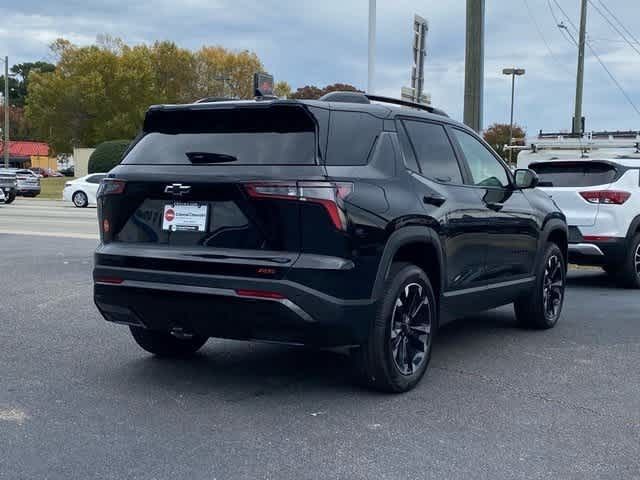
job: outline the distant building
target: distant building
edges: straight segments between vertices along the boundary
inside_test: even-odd
[[[30,168],[57,169],[57,159],[49,157],[49,148],[48,144],[43,142],[23,141],[9,141],[9,158],[10,166],[21,168]],[[4,155],[4,142],[0,141],[0,164]]]

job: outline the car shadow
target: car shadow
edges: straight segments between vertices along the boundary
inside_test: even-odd
[[[587,288],[610,288],[615,289],[619,288],[616,282],[607,274],[603,270],[597,269],[585,269],[583,270],[575,270],[570,272],[567,278],[567,287],[570,288],[576,287]]]
[[[247,398],[271,395],[288,395],[298,390],[311,391],[354,393],[369,395],[381,395],[358,386],[352,362],[347,349],[315,349],[271,344],[240,342],[212,339],[202,350],[192,357],[172,359],[155,357],[140,351],[139,357],[105,373],[116,388],[126,391],[136,390],[145,391],[156,388],[182,395],[222,395],[226,401],[239,401]],[[433,363],[441,356],[446,359],[455,350],[488,342],[494,331],[514,330],[518,328],[511,309],[506,308],[468,317],[448,323],[441,328],[435,341]]]

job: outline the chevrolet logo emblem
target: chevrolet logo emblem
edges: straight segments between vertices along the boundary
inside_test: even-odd
[[[171,185],[167,185],[164,190],[164,193],[170,194],[174,196],[181,196],[190,193],[191,189],[191,186],[184,185],[177,183]]]

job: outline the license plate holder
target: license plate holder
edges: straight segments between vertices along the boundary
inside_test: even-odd
[[[190,202],[173,202],[175,203],[165,204],[163,214],[163,221],[162,228],[164,231],[177,232],[207,232],[208,209],[208,205],[200,203]]]

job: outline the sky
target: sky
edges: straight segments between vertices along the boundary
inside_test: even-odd
[[[118,37],[130,44],[171,40],[183,47],[196,49],[204,45],[218,45],[239,50],[248,49],[257,53],[268,71],[295,88],[309,84],[349,83],[366,90],[367,76],[368,0],[261,0],[157,0],[142,2],[126,0],[23,0],[15,2],[0,0],[0,55],[10,55],[10,64],[28,61],[53,60],[47,45],[60,36],[80,45],[92,44],[100,33]],[[514,66],[526,69],[526,75],[517,79],[515,120],[531,134],[540,130],[557,131],[570,129],[574,106],[577,48],[557,25],[552,15],[570,25],[559,6],[574,24],[579,25],[580,0],[486,0],[484,127],[494,122],[509,123],[510,79],[501,74],[503,68]],[[417,13],[429,21],[425,67],[425,90],[432,95],[432,103],[448,112],[455,119],[462,120],[464,86],[465,0],[377,0],[377,43],[375,93],[399,98],[401,87],[409,84],[412,61],[412,16]],[[588,31],[589,43],[640,111],[640,43],[627,44],[596,10],[606,13],[601,2],[617,17],[636,39],[640,39],[640,0],[589,0]],[[584,112],[588,130],[640,130],[640,117],[589,50],[585,62]]]

